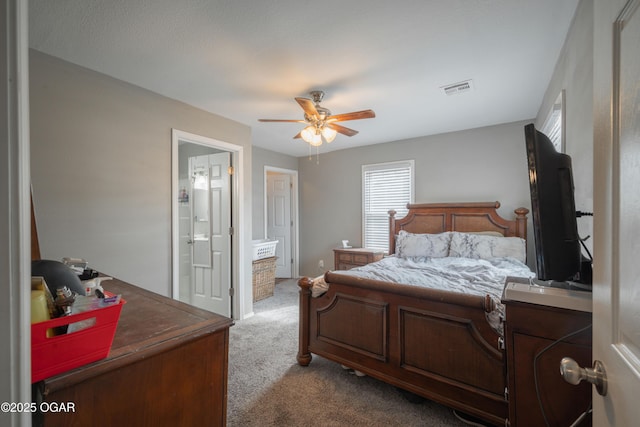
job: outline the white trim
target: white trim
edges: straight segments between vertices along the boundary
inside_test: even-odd
[[[246,317],[243,301],[247,292],[252,292],[251,284],[247,285],[244,272],[241,266],[246,265],[245,233],[246,234],[244,207],[244,202],[241,191],[244,187],[244,147],[215,139],[178,130],[172,128],[172,151],[171,196],[172,218],[171,223],[172,233],[171,240],[172,252],[171,259],[172,297],[177,300],[179,296],[179,283],[177,263],[178,227],[178,149],[179,141],[186,141],[191,143],[213,147],[233,153],[232,164],[234,171],[232,183],[232,223],[234,228],[231,271],[232,275],[232,284],[235,294],[232,300],[232,311],[234,319],[242,319]]]
[[[7,284],[6,294],[0,304],[0,334],[3,344],[0,359],[7,374],[0,386],[0,402],[31,402],[30,310],[30,173],[29,108],[28,37],[28,14],[27,1],[9,0],[0,5],[0,30],[5,41],[0,49],[3,57],[2,61],[0,98],[5,100],[0,109],[3,138],[8,142],[0,148],[0,165],[6,173],[0,174],[0,196],[6,201],[0,212],[0,235],[4,236],[0,258],[0,282]],[[31,414],[25,413],[0,413],[0,424],[12,426],[31,426]]]
[[[293,261],[292,268],[292,277],[299,277],[299,213],[298,190],[298,172],[299,171],[264,165],[263,182],[263,194],[264,234],[264,238],[267,238],[267,172],[275,172],[290,175],[292,180],[292,198],[291,202],[293,207],[292,217],[293,223],[293,231],[294,235],[292,239],[293,243],[292,252]]]

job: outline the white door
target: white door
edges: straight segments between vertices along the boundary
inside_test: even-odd
[[[229,317],[231,313],[230,280],[231,223],[230,208],[230,191],[229,180],[230,152],[216,153],[189,158],[192,200],[191,205],[192,246],[191,255],[192,269],[190,295],[191,304],[204,309]]]
[[[594,213],[593,358],[602,362],[608,379],[608,390],[605,397],[593,392],[594,413],[593,426],[631,426],[640,423],[640,406],[637,401],[640,394],[640,262],[640,179],[640,0],[595,0],[594,5]]]
[[[290,175],[282,173],[267,172],[267,234],[268,238],[278,239],[279,242],[276,248],[276,255],[278,258],[276,262],[276,277],[281,278],[292,278],[292,247],[291,240],[292,232],[291,197],[291,191],[292,183]]]

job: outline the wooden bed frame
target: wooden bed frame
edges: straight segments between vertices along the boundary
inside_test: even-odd
[[[505,357],[500,337],[487,322],[485,314],[494,308],[490,298],[354,277],[328,271],[324,277],[330,289],[317,299],[311,296],[312,278],[303,277],[299,280],[300,294],[300,311],[298,364],[308,366],[314,353],[405,390],[471,415],[495,425],[503,426],[509,414],[505,395],[506,381]],[[528,208],[515,209],[515,220],[506,220],[498,215],[499,202],[488,203],[410,204],[408,215],[396,220],[394,211],[390,211],[390,255],[395,251],[395,235],[401,230],[417,233],[496,231],[506,236],[526,237]]]

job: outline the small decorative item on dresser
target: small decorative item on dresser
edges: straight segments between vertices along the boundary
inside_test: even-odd
[[[346,270],[357,267],[381,260],[383,258],[384,254],[382,250],[363,248],[334,248],[334,266],[335,270]]]

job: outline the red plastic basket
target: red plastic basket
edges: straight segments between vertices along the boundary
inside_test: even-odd
[[[119,303],[98,309],[32,324],[31,329],[31,347],[32,383],[107,357],[111,347],[122,307],[127,302],[121,298]],[[75,323],[95,318],[95,323],[91,326],[71,333],[47,337],[47,330]]]

